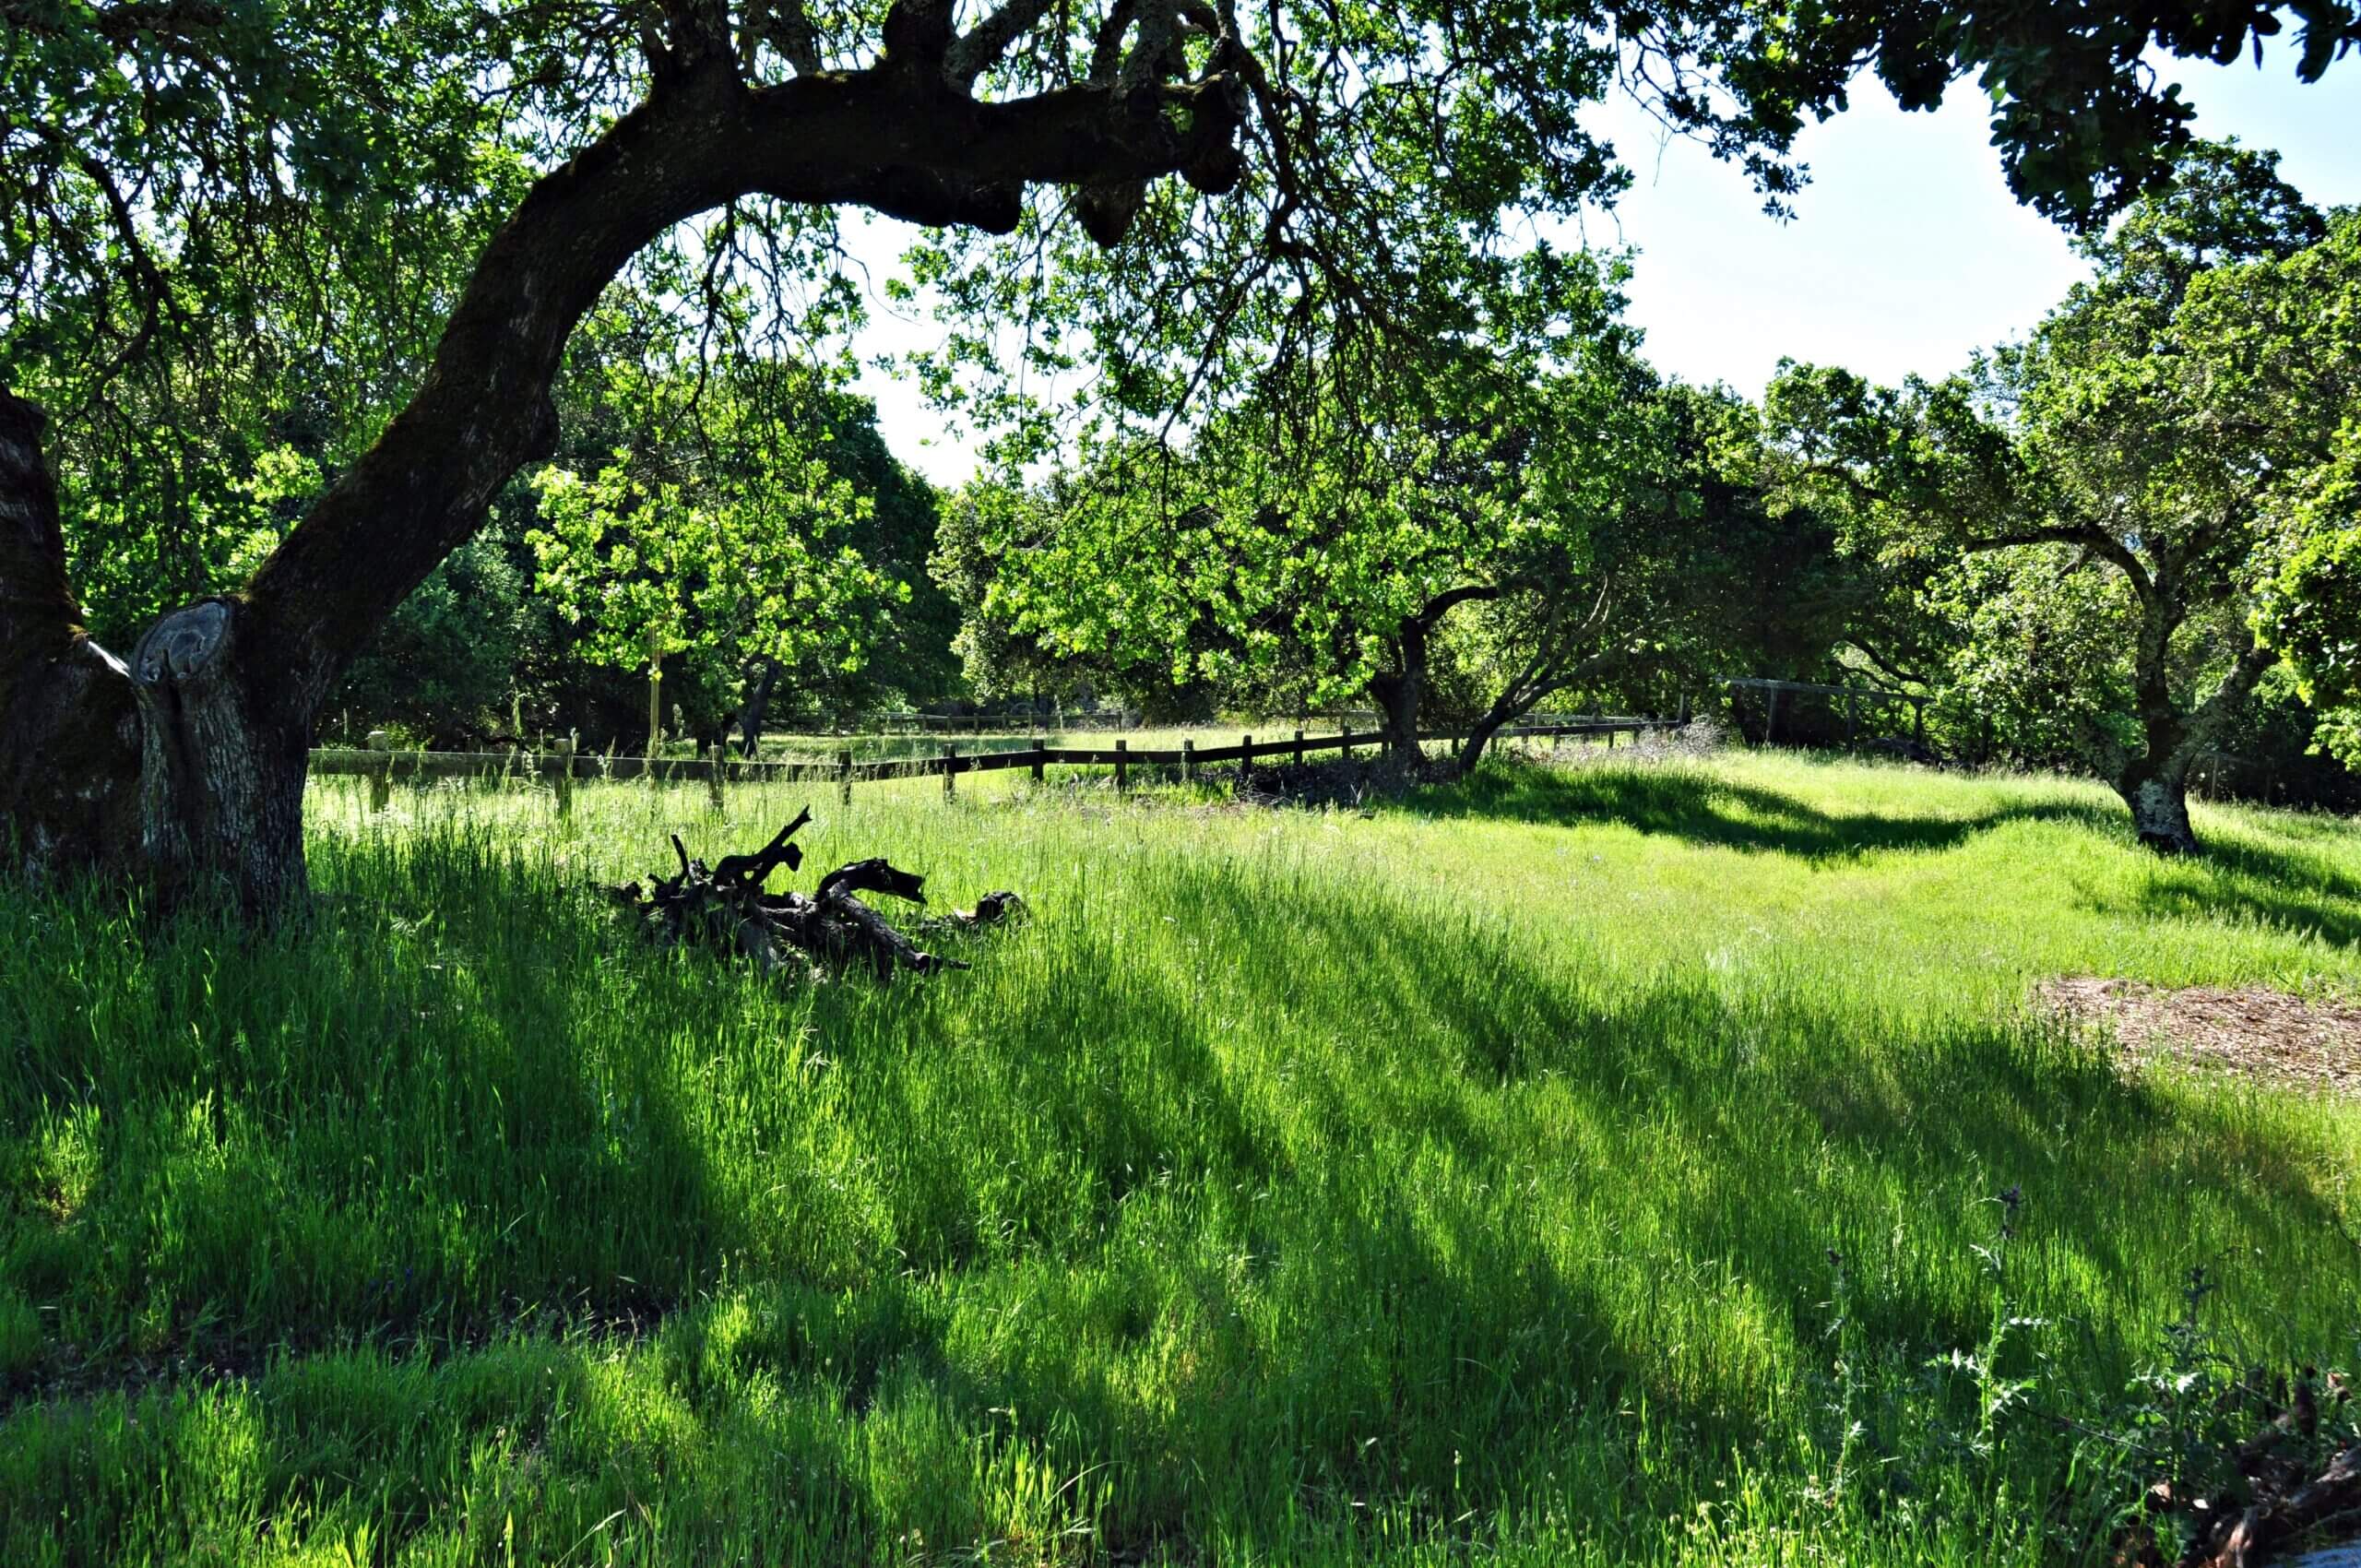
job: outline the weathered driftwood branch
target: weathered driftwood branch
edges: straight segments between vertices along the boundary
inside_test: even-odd
[[[923,877],[894,867],[881,857],[852,862],[824,876],[813,894],[766,894],[764,885],[777,869],[800,870],[804,855],[790,838],[812,819],[806,809],[753,855],[728,855],[711,866],[691,856],[677,835],[670,839],[681,869],[670,876],[606,888],[653,939],[670,944],[698,945],[752,959],[767,972],[788,971],[820,979],[859,964],[887,982],[898,968],[922,974],[967,965],[928,950],[861,900],[860,893],[884,894],[924,905]],[[1015,893],[988,894],[974,909],[920,921],[920,933],[960,934],[1007,921],[1025,908]]]

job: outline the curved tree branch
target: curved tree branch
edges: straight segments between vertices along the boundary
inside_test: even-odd
[[[730,58],[706,58],[659,89],[572,160],[540,179],[485,249],[415,398],[267,561],[244,595],[246,611],[282,679],[273,694],[290,718],[309,718],[362,645],[409,592],[479,525],[484,506],[517,467],[550,449],[557,433],[549,391],[572,327],[630,257],[673,224],[748,194],[826,205],[861,205],[919,222],[1006,232],[1016,226],[1025,186],[1220,174],[1238,125],[1231,81],[1221,75],[1127,97],[1103,87],[1068,87],[1006,102],[977,102],[912,63],[935,59],[937,6],[897,4],[885,60],[866,71],[803,77],[773,87],[747,89]]]
[[[2062,543],[2081,546],[2090,554],[2104,559],[2122,572],[2144,604],[2155,596],[2157,589],[2152,574],[2130,547],[2102,528],[2083,523],[2014,529],[1999,534],[1977,537],[1964,541],[1962,548],[1972,553],[2043,543]]]

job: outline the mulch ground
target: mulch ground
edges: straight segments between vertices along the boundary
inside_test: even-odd
[[[2165,1061],[2319,1094],[2361,1098],[2361,1007],[2329,1001],[2311,1001],[2267,988],[2167,990],[2131,980],[2071,976],[2044,982],[2035,989],[2041,1003],[2084,1027],[2106,1026],[2134,1062]]]

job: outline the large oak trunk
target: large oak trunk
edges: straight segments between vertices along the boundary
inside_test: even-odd
[[[306,888],[301,819],[309,738],[306,729],[273,720],[254,694],[267,688],[267,675],[240,663],[234,606],[208,601],[165,616],[140,641],[128,666],[78,634],[59,657],[21,669],[0,734],[7,764],[0,778],[0,817],[14,834],[12,862],[19,874],[44,884],[90,871],[141,884],[167,908],[193,898],[225,902],[254,915],[283,908]]]
[[[1420,754],[1418,720],[1429,665],[1428,646],[1429,623],[1423,614],[1402,620],[1394,640],[1394,668],[1380,671],[1370,679],[1369,690],[1379,713],[1388,750],[1397,756],[1415,759]]]
[[[2194,855],[2201,849],[2189,815],[2185,773],[2170,766],[2149,771],[2134,771],[2118,782],[2118,790],[2131,812],[2140,843],[2151,849],[2167,855]]]
[[[287,907],[306,890],[301,815],[310,739],[308,721],[288,717],[271,696],[273,672],[252,643],[241,636],[244,623],[235,601],[211,599],[164,616],[138,641],[129,667],[141,720],[140,845],[148,874],[167,902],[194,897],[233,902],[252,913]]]
[[[1417,753],[1421,681],[1417,671],[1384,671],[1370,679],[1370,693],[1378,709],[1380,724],[1388,750],[1400,756]]]
[[[236,600],[208,600],[164,616],[139,640],[127,665],[89,639],[65,582],[56,493],[42,452],[42,417],[30,403],[0,390],[0,825],[10,837],[10,863],[18,873],[42,883],[89,871],[144,883],[161,902],[220,897],[253,913],[279,908],[305,887],[300,817],[310,729],[300,709],[268,695],[284,687],[275,659],[243,633],[249,620]]]
[[[747,679],[745,697],[734,719],[742,731],[741,754],[750,760],[758,754],[760,738],[767,715],[768,708],[782,673],[782,665],[775,659],[764,658],[757,660],[758,670]]]

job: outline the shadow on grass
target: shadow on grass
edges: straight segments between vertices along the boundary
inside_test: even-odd
[[[37,921],[21,978],[23,1072],[0,1097],[0,1170],[13,1143],[28,1182],[0,1185],[0,1287],[51,1304],[53,1351],[31,1381],[65,1388],[148,1376],[157,1365],[243,1372],[275,1352],[347,1344],[436,1350],[483,1339],[527,1319],[613,1329],[650,1322],[711,1277],[712,1260],[743,1242],[739,1213],[716,1190],[684,1085],[666,1051],[605,1050],[597,977],[621,964],[644,969],[658,1008],[714,1005],[655,954],[612,954],[596,911],[479,834],[451,834],[397,865],[349,849],[335,868],[379,896],[330,905],[319,919],[259,933],[192,917],[144,930],[134,942],[91,944]],[[37,1204],[60,1118],[79,1114],[89,1127],[85,1198],[71,1209]]]
[[[1500,761],[1465,782],[1420,790],[1405,807],[1443,820],[1481,818],[1555,825],[1606,823],[1713,847],[1788,855],[1810,861],[1847,860],[1880,851],[1937,851],[1962,847],[1984,833],[2020,822],[2047,823],[2082,830],[2120,849],[2137,869],[2131,893],[2084,891],[2085,907],[2124,919],[2195,919],[2228,924],[2258,923],[2340,944],[2361,942],[2361,882],[2319,853],[2296,844],[2273,847],[2236,828],[2211,828],[2202,855],[2187,861],[2160,858],[2136,848],[2126,813],[2112,805],[2060,801],[2016,802],[1955,816],[1914,816],[1827,811],[1782,791],[1679,766],[1558,769]]]
[[[2310,935],[2342,945],[2361,942],[2361,883],[2320,856],[2298,848],[2277,849],[2235,833],[2208,834],[2203,855],[2189,860],[2147,859],[2130,894],[2087,893],[2085,904],[2103,912],[2131,919],[2199,921],[2234,925],[2250,923]]]
[[[293,976],[218,1002],[196,953],[177,956],[152,1022],[128,1041],[87,1040],[77,1082],[111,1124],[207,1116],[270,1129],[286,1149],[193,1192],[243,1240],[204,1267],[163,1251],[119,1279],[102,1241],[136,1251],[156,1221],[136,1182],[101,1191],[60,1290],[97,1295],[128,1334],[144,1290],[235,1309],[224,1331],[258,1363],[294,1333],[363,1348],[260,1375],[272,1396],[243,1418],[263,1508],[378,1508],[391,1541],[510,1516],[554,1555],[627,1502],[675,1518],[686,1556],[770,1561],[883,1559],[919,1535],[939,1550],[1011,1535],[1014,1477],[1114,1477],[1092,1524],[1107,1550],[1226,1538],[1275,1560],[1303,1529],[1347,1532],[1387,1510],[1433,1536],[1547,1481],[1596,1527],[1649,1530],[1709,1491],[1734,1451],[1768,1468],[1804,1465],[1833,1325],[1831,1250],[1847,1258],[1854,1343],[1887,1368],[1975,1344],[1991,1322],[1992,1194],[2024,1186],[2011,1308],[2077,1326],[2069,1380],[2113,1390],[2149,1350],[2187,1263],[2237,1256],[2220,1310],[2260,1356],[2335,1344],[2355,1269],[2326,1192],[2351,1165],[2315,1126],[2233,1103],[2154,1096],[2033,1023],[1888,1015],[1869,995],[1725,994],[1702,977],[1627,984],[1543,949],[1514,924],[1347,881],[1251,884],[1221,861],[1160,857],[1125,886],[1124,917],[1174,932],[1136,957],[1120,932],[1051,911],[978,971],[921,988],[835,987],[789,1019],[831,1062],[805,1088],[800,1043],[730,1024],[777,1006],[756,977],[550,936],[564,899],[458,852],[414,873],[440,925],[271,953]],[[146,1500],[203,1491],[203,1453],[48,1406],[0,1425],[0,1478],[74,1502],[74,1539],[91,1562],[184,1552]],[[584,1292],[669,1313],[647,1340],[550,1344],[540,1326]],[[334,1240],[347,1260],[277,1305],[238,1298],[231,1265]],[[489,1349],[388,1357],[439,1299],[448,1322],[510,1336]],[[437,1297],[388,1302],[355,1279],[427,1265]],[[48,1090],[28,1086],[5,1103],[17,1138]]]
[[[1734,780],[1710,770],[1679,766],[1604,766],[1561,769],[1498,761],[1466,781],[1418,790],[1406,804],[1423,814],[1442,818],[1489,818],[1543,824],[1603,822],[1721,848],[1781,853],[1813,860],[1852,857],[1878,851],[1950,849],[1994,828],[2017,821],[2062,823],[2130,842],[2129,824],[2122,813],[2080,802],[2018,802],[1959,816],[1897,816],[1876,813],[1832,813],[1774,790]]]

